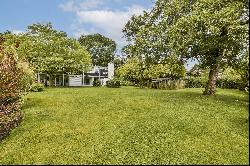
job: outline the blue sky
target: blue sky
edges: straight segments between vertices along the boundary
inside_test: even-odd
[[[126,42],[121,31],[126,22],[130,19],[133,14],[141,14],[145,10],[150,10],[154,4],[154,0],[1,0],[0,11],[0,33],[9,30],[15,33],[24,32],[27,28],[28,25],[39,22],[41,23],[52,22],[55,29],[65,31],[71,37],[78,38],[82,34],[90,34],[99,33],[113,39],[118,45],[118,49],[121,49],[126,43]],[[189,66],[187,68],[189,69],[193,66],[194,62],[188,62]]]
[[[52,22],[55,29],[65,31],[71,37],[78,38],[82,34],[87,34],[100,33],[111,38],[117,42],[119,47],[121,47],[126,44],[124,39],[122,39],[122,28],[133,14],[140,14],[143,10],[147,10],[151,8],[153,4],[153,0],[1,0],[0,11],[0,18],[1,22],[0,27],[0,32],[8,30],[12,31],[16,33],[25,31],[28,25],[39,22],[43,23]]]

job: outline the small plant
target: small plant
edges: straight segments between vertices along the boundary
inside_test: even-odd
[[[121,85],[119,80],[115,79],[113,79],[108,81],[107,80],[107,85],[105,85],[109,88],[120,88]]]
[[[40,92],[44,90],[44,85],[40,83],[36,83],[32,84],[30,91],[33,92]]]
[[[96,79],[93,83],[93,86],[96,87],[100,87],[101,85],[101,81],[97,80]]]

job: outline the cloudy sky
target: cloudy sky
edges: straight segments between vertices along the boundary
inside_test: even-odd
[[[41,23],[52,22],[55,29],[65,31],[71,37],[77,38],[82,34],[90,34],[99,33],[115,40],[120,48],[126,44],[121,31],[126,22],[130,19],[133,14],[140,14],[144,10],[149,10],[153,5],[153,0],[1,0],[0,11],[0,32],[8,30],[12,31],[16,33],[25,31],[27,26],[34,23],[41,22]]]
[[[127,43],[123,37],[122,30],[123,27],[133,14],[141,14],[145,10],[149,10],[153,7],[155,0],[0,0],[0,33],[9,30],[15,33],[24,32],[28,25],[39,22],[41,23],[52,22],[55,29],[65,31],[71,37],[78,38],[82,34],[90,34],[99,33],[113,39],[118,45],[118,51]],[[187,68],[189,69],[197,62],[189,62]]]

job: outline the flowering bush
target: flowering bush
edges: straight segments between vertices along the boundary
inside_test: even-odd
[[[27,64],[20,61],[15,53],[13,49],[8,50],[1,47],[0,50],[0,140],[4,138],[10,131],[12,129],[20,123],[22,119],[22,115],[20,111],[20,108],[22,104],[21,96],[28,91],[30,86],[32,82],[32,72],[27,68]]]

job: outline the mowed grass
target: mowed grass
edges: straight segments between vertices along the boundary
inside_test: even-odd
[[[186,89],[173,91],[162,90],[142,89],[131,87],[124,87],[119,89],[99,88],[52,88],[40,93],[31,93],[25,97],[25,103],[23,110],[25,116],[21,125],[11,132],[10,136],[0,143],[0,164],[249,164],[249,127],[248,110],[249,104],[248,95],[237,90],[226,90],[218,89],[217,97],[202,96],[202,89]]]

